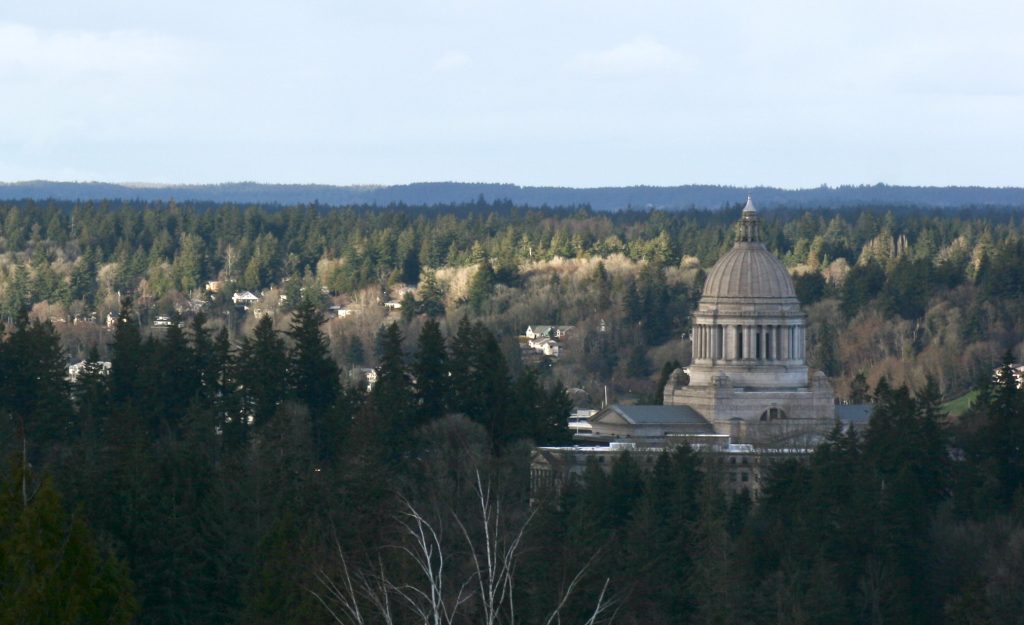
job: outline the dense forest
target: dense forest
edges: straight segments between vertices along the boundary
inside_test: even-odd
[[[247,289],[260,296],[259,310],[274,315],[276,330],[286,330],[292,303],[319,291],[317,307],[360,305],[364,314],[328,323],[331,353],[345,372],[377,365],[372,346],[379,326],[398,319],[406,336],[416,336],[428,311],[438,318],[446,335],[454,333],[460,318],[468,313],[494,331],[514,373],[523,365],[514,338],[532,324],[575,325],[551,375],[596,399],[607,385],[615,398],[653,392],[654,375],[665,361],[688,359],[687,343],[674,340],[686,333],[705,272],[731,245],[738,206],[720,211],[596,213],[585,207],[537,209],[481,200],[475,203],[428,207],[267,207],[206,204],[0,203],[0,314],[10,325],[21,308],[33,307],[32,317],[54,320],[69,360],[82,361],[94,345],[105,360],[111,337],[102,320],[118,313],[121,296],[132,294],[139,320],[148,333],[156,315],[206,313],[214,330],[226,326],[233,346],[254,328],[256,313],[233,306],[231,293]],[[884,375],[894,384],[920,388],[931,375],[946,398],[962,394],[1009,349],[1018,351],[1024,332],[1021,296],[1024,291],[1024,247],[1018,211],[1007,209],[926,209],[907,206],[900,209],[775,209],[765,212],[766,244],[790,266],[810,321],[811,362],[829,375],[841,397],[850,398],[852,380],[861,373],[872,386]],[[386,315],[381,303],[393,299],[407,303],[400,317]],[[220,293],[205,293],[209,281],[218,281]]]
[[[767,244],[791,269],[810,320],[812,356],[845,398],[876,403],[866,430],[836,431],[808,461],[776,464],[759,500],[725,496],[713,461],[684,447],[652,457],[624,455],[607,474],[595,465],[565,493],[530,493],[528,458],[531,445],[567,443],[566,417],[600,385],[653,400],[662,363],[689,358],[684,334],[706,270],[730,245],[738,208],[720,211],[595,213],[586,207],[534,209],[501,202],[429,207],[365,207],[22,203],[0,205],[0,301],[6,326],[0,359],[0,623],[884,623],[1014,623],[1024,608],[1024,397],[1008,364],[1019,359],[1024,300],[1024,245],[1016,212],[999,209],[772,210],[764,212]],[[535,323],[576,325],[557,360],[525,358],[515,336]],[[267,315],[236,306],[229,296],[238,289],[258,292]],[[941,402],[975,387],[971,408],[950,418]],[[343,372],[371,366],[377,377],[371,389]],[[329,305],[365,307],[354,318],[328,318]],[[86,361],[73,382],[66,377],[69,360]],[[397,296],[404,304],[397,313],[379,305]]]

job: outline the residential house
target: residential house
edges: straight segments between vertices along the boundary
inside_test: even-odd
[[[232,296],[232,301],[235,305],[239,305],[247,307],[256,303],[259,299],[256,295],[249,291],[243,291],[241,292],[235,292]]]
[[[87,362],[83,360],[73,364],[68,367],[67,379],[72,383],[76,382],[78,377],[84,370]],[[109,374],[111,367],[111,362],[105,361],[101,361],[97,363],[101,366],[101,372],[104,374]]]
[[[552,325],[531,325],[526,329],[525,336],[530,339],[543,338],[553,338],[558,339],[564,337],[570,331],[574,329],[574,326],[570,325],[550,326]]]

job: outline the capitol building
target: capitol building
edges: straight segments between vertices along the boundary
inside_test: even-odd
[[[534,450],[532,466],[534,485],[556,485],[581,472],[591,459],[609,468],[616,455],[628,451],[649,456],[684,443],[716,455],[732,488],[757,493],[763,469],[777,458],[808,454],[838,424],[833,390],[823,372],[810,370],[806,361],[806,315],[802,312],[788,270],[762,243],[760,217],[749,197],[736,228],[736,244],[710,269],[692,324],[692,362],[686,370],[675,370],[664,389],[663,406],[611,404],[593,414],[576,434],[577,445],[569,447],[541,447]],[[838,420],[864,422],[870,407],[842,407]]]

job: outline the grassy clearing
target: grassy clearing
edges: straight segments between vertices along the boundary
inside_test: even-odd
[[[958,417],[966,412],[977,395],[977,390],[972,390],[964,395],[943,404],[942,408],[952,417]]]

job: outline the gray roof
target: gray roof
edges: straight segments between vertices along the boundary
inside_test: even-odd
[[[703,294],[703,298],[755,298],[790,299],[795,302],[796,296],[791,277],[781,262],[761,242],[737,242],[732,249],[719,259],[709,272],[705,284]]]
[[[613,404],[607,408],[615,411],[630,423],[638,425],[651,424],[708,424],[707,420],[689,406],[681,405],[668,406],[654,405],[629,405]]]
[[[868,424],[874,407],[872,404],[840,404],[835,407],[835,414],[837,419],[844,425],[854,425],[859,426]]]

